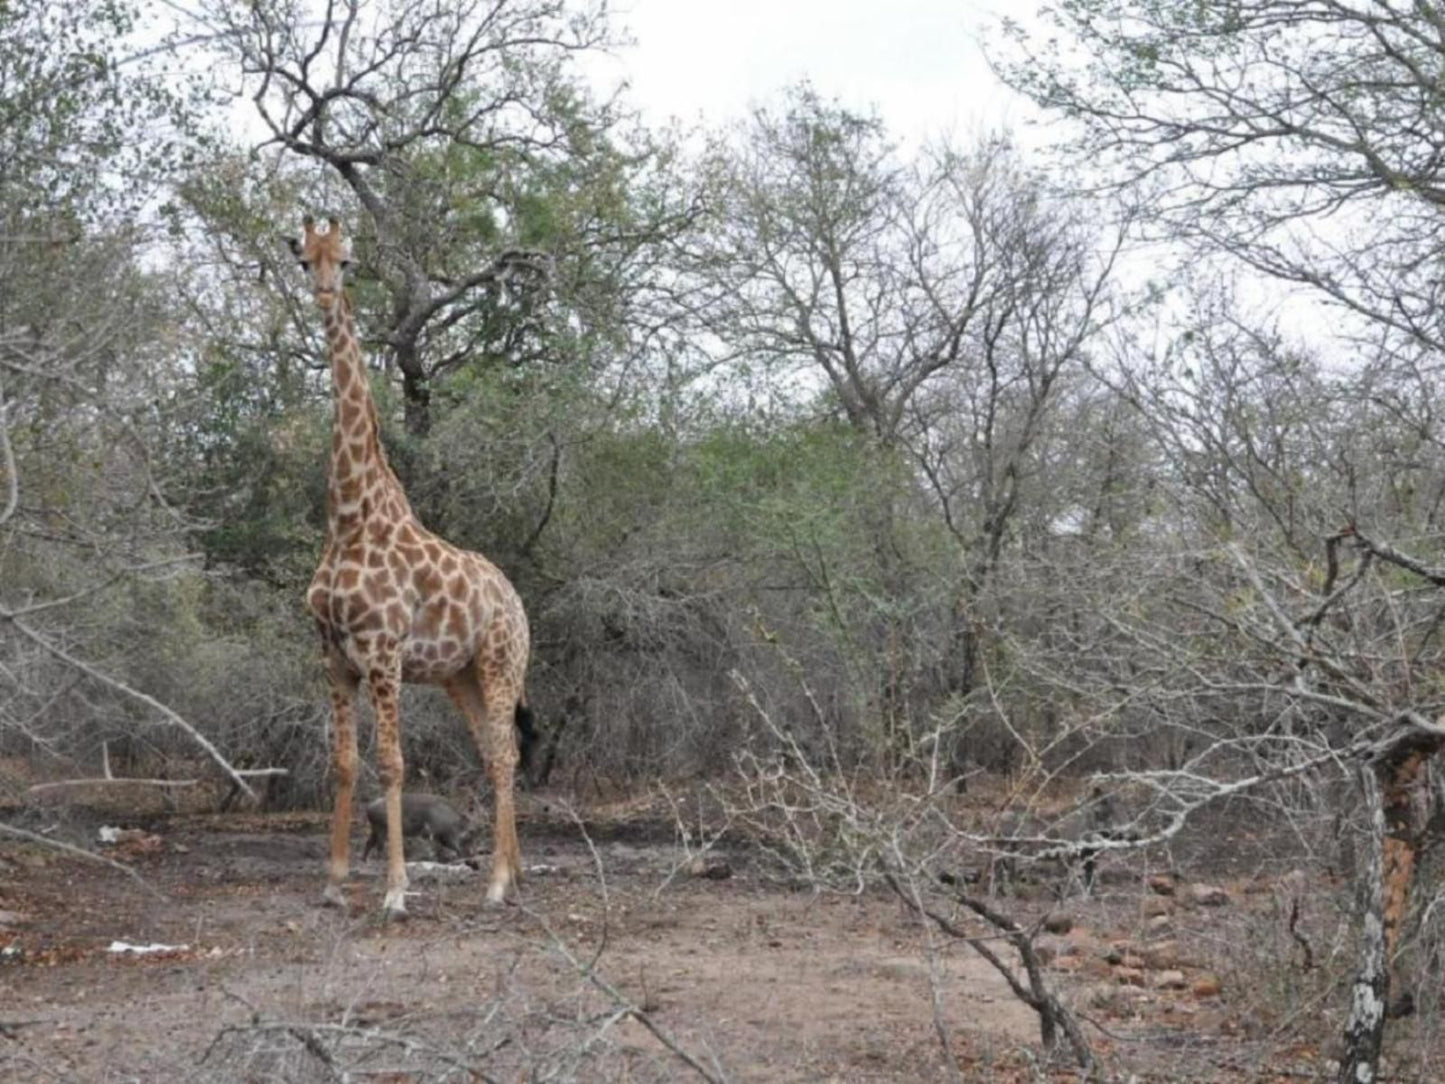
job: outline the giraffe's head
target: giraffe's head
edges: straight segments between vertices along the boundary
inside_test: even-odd
[[[308,215],[304,221],[304,232],[302,238],[288,237],[289,245],[310,279],[318,303],[324,308],[329,308],[340,299],[344,270],[350,263],[348,248],[342,238],[339,219],[329,218],[327,231],[317,231],[315,220]]]

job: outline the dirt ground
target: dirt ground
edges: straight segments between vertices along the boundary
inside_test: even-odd
[[[520,827],[528,874],[520,902],[495,910],[482,906],[486,872],[412,866],[411,919],[398,925],[379,922],[381,861],[354,869],[349,913],[320,907],[326,820],[318,815],[189,816],[155,820],[105,852],[132,865],[147,887],[118,870],[28,845],[0,844],[0,1081],[700,1080],[687,1058],[716,1079],[744,1081],[918,1081],[950,1078],[944,1041],[964,1081],[1077,1080],[1065,1064],[1041,1068],[1036,1017],[975,951],[926,930],[896,899],[879,894],[818,894],[789,885],[760,853],[722,849],[691,866],[669,821],[645,809],[589,810],[579,823],[533,797]],[[1107,870],[1095,898],[1066,903],[1073,929],[1041,939],[1057,982],[1082,1015],[1104,1063],[1139,1080],[1261,1080],[1310,1078],[1327,1068],[1312,1044],[1294,1042],[1290,1020],[1263,1025],[1235,989],[1244,984],[1228,965],[1250,922],[1271,922],[1279,901],[1275,873],[1234,869],[1224,905],[1197,904],[1183,884],[1163,897],[1132,868]],[[116,942],[170,947],[142,955],[111,950]],[[1040,898],[1015,904],[1035,916],[1059,904]],[[1297,989],[1285,1001],[1310,1004]],[[1286,957],[1290,935],[1276,930]]]

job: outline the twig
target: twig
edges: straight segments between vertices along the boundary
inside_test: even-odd
[[[13,516],[18,506],[19,498],[19,489],[16,457],[9,437],[7,419],[8,410],[4,395],[3,385],[0,385],[0,471],[3,471],[6,494],[4,507],[0,511],[0,526]]]
[[[18,1038],[15,1033],[20,1028],[39,1025],[48,1022],[42,1019],[27,1019],[23,1020],[0,1020],[0,1036],[10,1039]]]
[[[1354,572],[1344,585],[1334,591],[1333,586],[1338,574],[1337,548],[1344,538],[1353,537],[1353,531],[1342,531],[1326,539],[1327,565],[1327,574],[1323,590],[1325,597],[1313,611],[1297,619],[1296,624],[1301,625],[1317,626],[1332,606],[1356,586],[1364,577],[1368,571],[1374,556],[1373,552],[1366,549]]]
[[[1029,980],[1029,986],[1025,988],[1013,971],[984,940],[969,934],[948,918],[931,909],[905,892],[892,871],[884,868],[882,877],[904,903],[921,916],[928,918],[943,932],[967,944],[981,955],[1004,977],[1019,1000],[1036,1012],[1040,1020],[1041,1036],[1046,1046],[1054,1045],[1055,1028],[1062,1030],[1072,1050],[1076,1062],[1085,1073],[1093,1072],[1094,1063],[1093,1054],[1073,1015],[1047,986],[1030,934],[1009,917],[994,910],[982,901],[963,893],[955,893],[954,900],[1006,934],[1009,941],[1019,953]]]
[[[229,1025],[220,1029],[200,1061],[204,1063],[218,1044],[228,1035],[252,1032],[279,1032],[292,1036],[329,1069],[334,1079],[343,1080],[349,1075],[337,1067],[334,1055],[321,1044],[320,1034],[334,1034],[342,1038],[349,1037],[366,1042],[400,1047],[408,1052],[420,1051],[489,1084],[496,1084],[496,1078],[488,1075],[475,1063],[426,1043],[414,1035],[396,1034],[375,1029],[364,1029],[342,1024],[309,1023],[303,1024],[281,1021],[270,1022],[255,1020],[245,1025]]]
[[[1288,931],[1297,944],[1302,948],[1304,957],[1303,962],[1303,969],[1307,971],[1314,969],[1314,962],[1312,948],[1308,940],[1298,929],[1298,923],[1300,916],[1300,898],[1296,894],[1291,900],[1290,916],[1288,922]]]
[[[597,972],[596,967],[601,954],[600,947],[585,964],[574,954],[543,915],[523,906],[523,911],[539,925],[552,941],[554,949],[588,982],[609,997],[618,1010],[610,1019],[632,1018],[640,1024],[681,1061],[710,1084],[725,1084],[726,1076],[715,1075],[684,1048],[642,1008],[634,1004]],[[601,883],[605,910],[608,899],[604,872],[600,856],[583,823],[569,804],[566,809],[581,832],[591,855]]]
[[[345,1081],[345,1074],[339,1070],[331,1053],[322,1043],[320,1039],[310,1027],[289,1026],[284,1030],[294,1038],[315,1058],[323,1064],[333,1079]]]
[[[123,872],[134,879],[142,888],[161,901],[170,902],[165,895],[151,885],[132,868],[124,864],[81,848],[9,825],[0,823],[0,832],[110,866]]]
[[[683,844],[683,858],[672,865],[666,876],[652,892],[653,901],[657,900],[682,870],[709,853],[731,828],[733,817],[725,808],[725,821],[721,827],[709,833],[699,825],[701,844],[695,853],[690,843],[690,831],[683,822],[683,812],[679,809],[679,804],[665,784],[659,784],[659,788],[672,808],[679,836]]]
[[[1412,572],[1436,586],[1445,586],[1445,570],[1429,567],[1420,560],[1398,550],[1386,543],[1376,541],[1352,527],[1346,530],[1361,548],[1381,559]]]
[[[618,1008],[617,1018],[631,1017],[645,1028],[675,1056],[710,1084],[725,1084],[727,1077],[715,1075],[688,1052],[642,1008],[633,1004],[624,995],[598,974],[590,964],[582,964],[541,915],[524,908],[524,912],[539,922],[562,956],[590,983],[609,997]]]
[[[924,930],[931,999],[932,1022],[951,1080],[961,1083],[963,1079],[960,1067],[952,1047],[952,1041],[945,1015],[933,929],[925,922]],[[916,912],[922,914],[924,907],[915,877],[909,875],[908,887],[912,896],[911,904]],[[901,861],[902,856],[895,845],[895,859]]]

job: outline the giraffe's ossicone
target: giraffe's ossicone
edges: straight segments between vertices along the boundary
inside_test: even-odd
[[[525,700],[525,680],[529,651],[529,626],[519,595],[502,572],[481,555],[457,548],[429,531],[417,519],[382,447],[377,413],[342,280],[348,257],[337,220],[321,231],[309,217],[293,250],[309,276],[326,334],[335,399],[324,548],[305,600],[321,632],[333,704],[336,789],[326,901],[340,906],[349,864],[349,842],[357,759],[353,702],[357,686],[366,684],[376,717],[378,770],[388,809],[386,913],[404,917],[406,878],[402,846],[401,798],[404,768],[397,713],[401,682],[440,684],[462,711],[489,772],[494,791],[494,853],[488,900],[502,902],[521,873],[513,795],[519,731],[524,754],[532,732]]]

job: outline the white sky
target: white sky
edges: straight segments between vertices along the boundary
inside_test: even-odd
[[[627,101],[642,110],[645,120],[658,125],[673,119],[713,126],[744,117],[752,107],[776,100],[781,91],[806,77],[820,94],[860,111],[876,109],[893,138],[915,146],[924,139],[952,134],[965,144],[980,131],[1007,129],[1024,149],[1048,143],[1039,111],[996,79],[984,57],[983,42],[994,38],[1003,15],[1036,26],[1036,0],[779,0],[613,0],[613,26],[636,41],[611,57],[584,59],[584,69],[604,87],[628,80]],[[1317,340],[1321,311],[1314,296],[1256,276],[1238,274],[1244,295],[1265,314],[1278,316],[1289,333]],[[1167,248],[1133,251],[1119,266],[1119,275],[1139,286],[1172,258]]]
[[[999,24],[993,0],[729,0],[725,3],[696,0],[618,0],[613,8],[615,26],[628,29],[636,44],[597,64],[595,76],[604,82],[631,81],[629,99],[651,122],[679,121],[715,124],[737,118],[805,77],[822,94],[858,111],[876,108],[892,135],[910,143],[951,132],[964,136],[982,128],[1018,127],[1033,110],[995,79],[980,50],[980,31]]]

